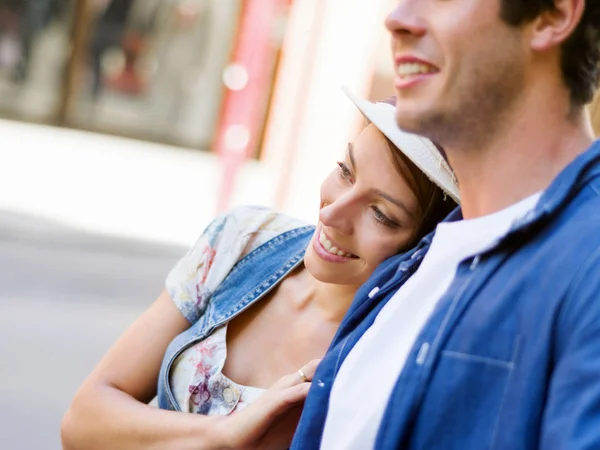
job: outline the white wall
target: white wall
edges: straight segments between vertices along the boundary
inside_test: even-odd
[[[317,217],[320,183],[334,167],[335,161],[344,154],[347,143],[356,131],[360,116],[341,90],[343,84],[360,96],[366,96],[377,58],[385,16],[389,9],[389,0],[303,0],[295,2],[279,74],[280,84],[276,89],[272,114],[265,147],[265,160],[280,176],[274,202],[283,209],[310,221],[315,221]]]
[[[216,156],[208,153],[79,131],[0,120],[0,133],[2,140],[0,151],[0,209],[42,217],[84,230],[122,236],[188,245],[193,243],[204,227],[215,215],[217,194],[220,187],[221,166]],[[276,179],[268,174],[266,165],[251,161],[243,167],[234,189],[233,204],[252,203],[269,205]]]

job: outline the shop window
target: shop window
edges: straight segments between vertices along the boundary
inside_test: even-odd
[[[245,76],[254,77],[252,71],[243,74],[234,60],[242,44],[253,36],[242,36],[249,9],[242,0],[0,0],[0,117],[54,124],[207,150],[215,149],[229,108],[238,108],[239,84]],[[257,156],[268,110],[283,33],[281,29],[290,0],[260,0],[285,6],[272,21],[274,39],[263,41],[271,55],[262,57],[269,70],[260,71],[261,82],[257,84],[252,78],[247,85],[261,90],[260,95],[251,95],[254,106],[245,110],[256,117],[250,156]]]

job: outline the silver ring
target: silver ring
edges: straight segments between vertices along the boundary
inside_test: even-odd
[[[297,372],[300,377],[304,383],[309,381],[308,378],[302,369],[299,369]]]

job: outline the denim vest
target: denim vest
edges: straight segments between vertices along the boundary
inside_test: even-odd
[[[390,395],[377,436],[375,449],[440,450],[459,450],[600,449],[600,143],[596,143],[563,170],[544,193],[533,211],[515,223],[507,235],[490,250],[462,261],[452,283],[418,336]],[[418,268],[431,243],[431,234],[409,253],[392,257],[381,265],[357,294],[315,375],[292,446],[293,450],[319,450],[332,386],[341,365],[353,347],[373,323],[377,315],[394,294]],[[448,220],[460,220],[461,214],[457,209]]]
[[[167,348],[159,374],[157,393],[158,406],[162,409],[181,411],[172,393],[169,377],[173,363],[183,351],[209,336],[214,329],[228,322],[257,302],[267,294],[286,276],[302,263],[305,251],[314,233],[314,226],[304,226],[283,233],[266,242],[238,261],[210,298],[205,313],[190,328],[176,337]]]

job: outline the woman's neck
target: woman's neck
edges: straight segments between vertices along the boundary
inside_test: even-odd
[[[318,280],[311,275],[306,268],[302,267],[299,271],[292,275],[295,293],[293,297],[295,305],[298,309],[311,310],[320,316],[325,321],[337,324],[341,322],[352,302],[358,287],[356,286],[327,283]]]

